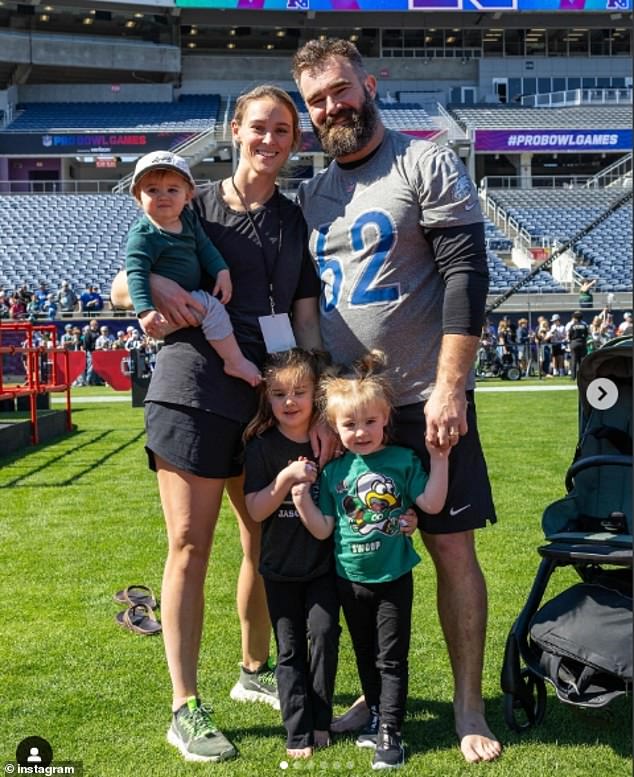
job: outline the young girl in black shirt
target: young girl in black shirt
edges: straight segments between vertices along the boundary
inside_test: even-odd
[[[319,375],[319,360],[311,353],[297,348],[269,356],[264,369],[258,412],[246,429],[245,498],[250,517],[262,524],[260,571],[264,579],[268,605],[278,650],[276,675],[282,718],[287,734],[287,755],[293,758],[310,757],[313,748],[328,745],[337,660],[339,634],[338,615],[339,610],[334,571],[332,539],[318,540],[306,529],[295,508],[290,494],[291,486],[302,483],[316,484],[318,473],[309,441],[309,430],[315,415],[314,395]]]

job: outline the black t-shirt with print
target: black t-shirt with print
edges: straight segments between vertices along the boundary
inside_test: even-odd
[[[317,540],[302,524],[289,493],[276,512],[263,522],[259,572],[266,578],[278,581],[301,581],[315,579],[331,571],[334,567],[333,543],[332,536],[325,540]],[[269,485],[288,463],[302,456],[313,459],[310,443],[299,443],[289,440],[275,427],[268,430],[260,437],[254,438],[246,445],[244,494],[257,492]],[[312,492],[314,502],[318,503],[318,487],[316,483]]]

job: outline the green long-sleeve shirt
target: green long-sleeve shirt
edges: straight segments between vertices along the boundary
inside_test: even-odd
[[[178,234],[165,231],[156,226],[144,215],[132,226],[128,234],[126,258],[126,268],[129,292],[136,314],[155,307],[152,301],[149,280],[150,272],[155,273],[175,281],[187,291],[192,291],[201,287],[202,268],[214,279],[217,275],[218,271],[229,269],[223,258],[204,231],[193,211],[186,207],[181,214],[182,231]]]

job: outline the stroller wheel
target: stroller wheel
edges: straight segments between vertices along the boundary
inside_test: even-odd
[[[506,378],[510,381],[515,381],[520,380],[521,376],[521,372],[519,368],[515,366],[507,367],[506,374]]]
[[[535,675],[527,669],[522,669],[521,674],[521,688],[514,693],[504,693],[504,713],[505,721],[512,730],[520,733],[542,722],[545,713],[547,696],[545,683],[543,679]]]

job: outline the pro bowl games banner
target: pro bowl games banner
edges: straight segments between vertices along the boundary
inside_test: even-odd
[[[188,132],[117,132],[41,133],[0,133],[0,154],[11,156],[23,155],[58,156],[85,154],[144,154],[155,150],[170,149],[184,143],[196,133]]]
[[[484,12],[507,11],[568,11],[579,12],[585,11],[626,12],[632,9],[632,0],[174,0],[177,7],[249,10],[344,11],[462,11]]]
[[[632,147],[632,129],[593,129],[589,130],[571,129],[525,129],[489,130],[474,130],[474,148],[476,152],[516,153],[535,152],[593,152],[630,151]]]

